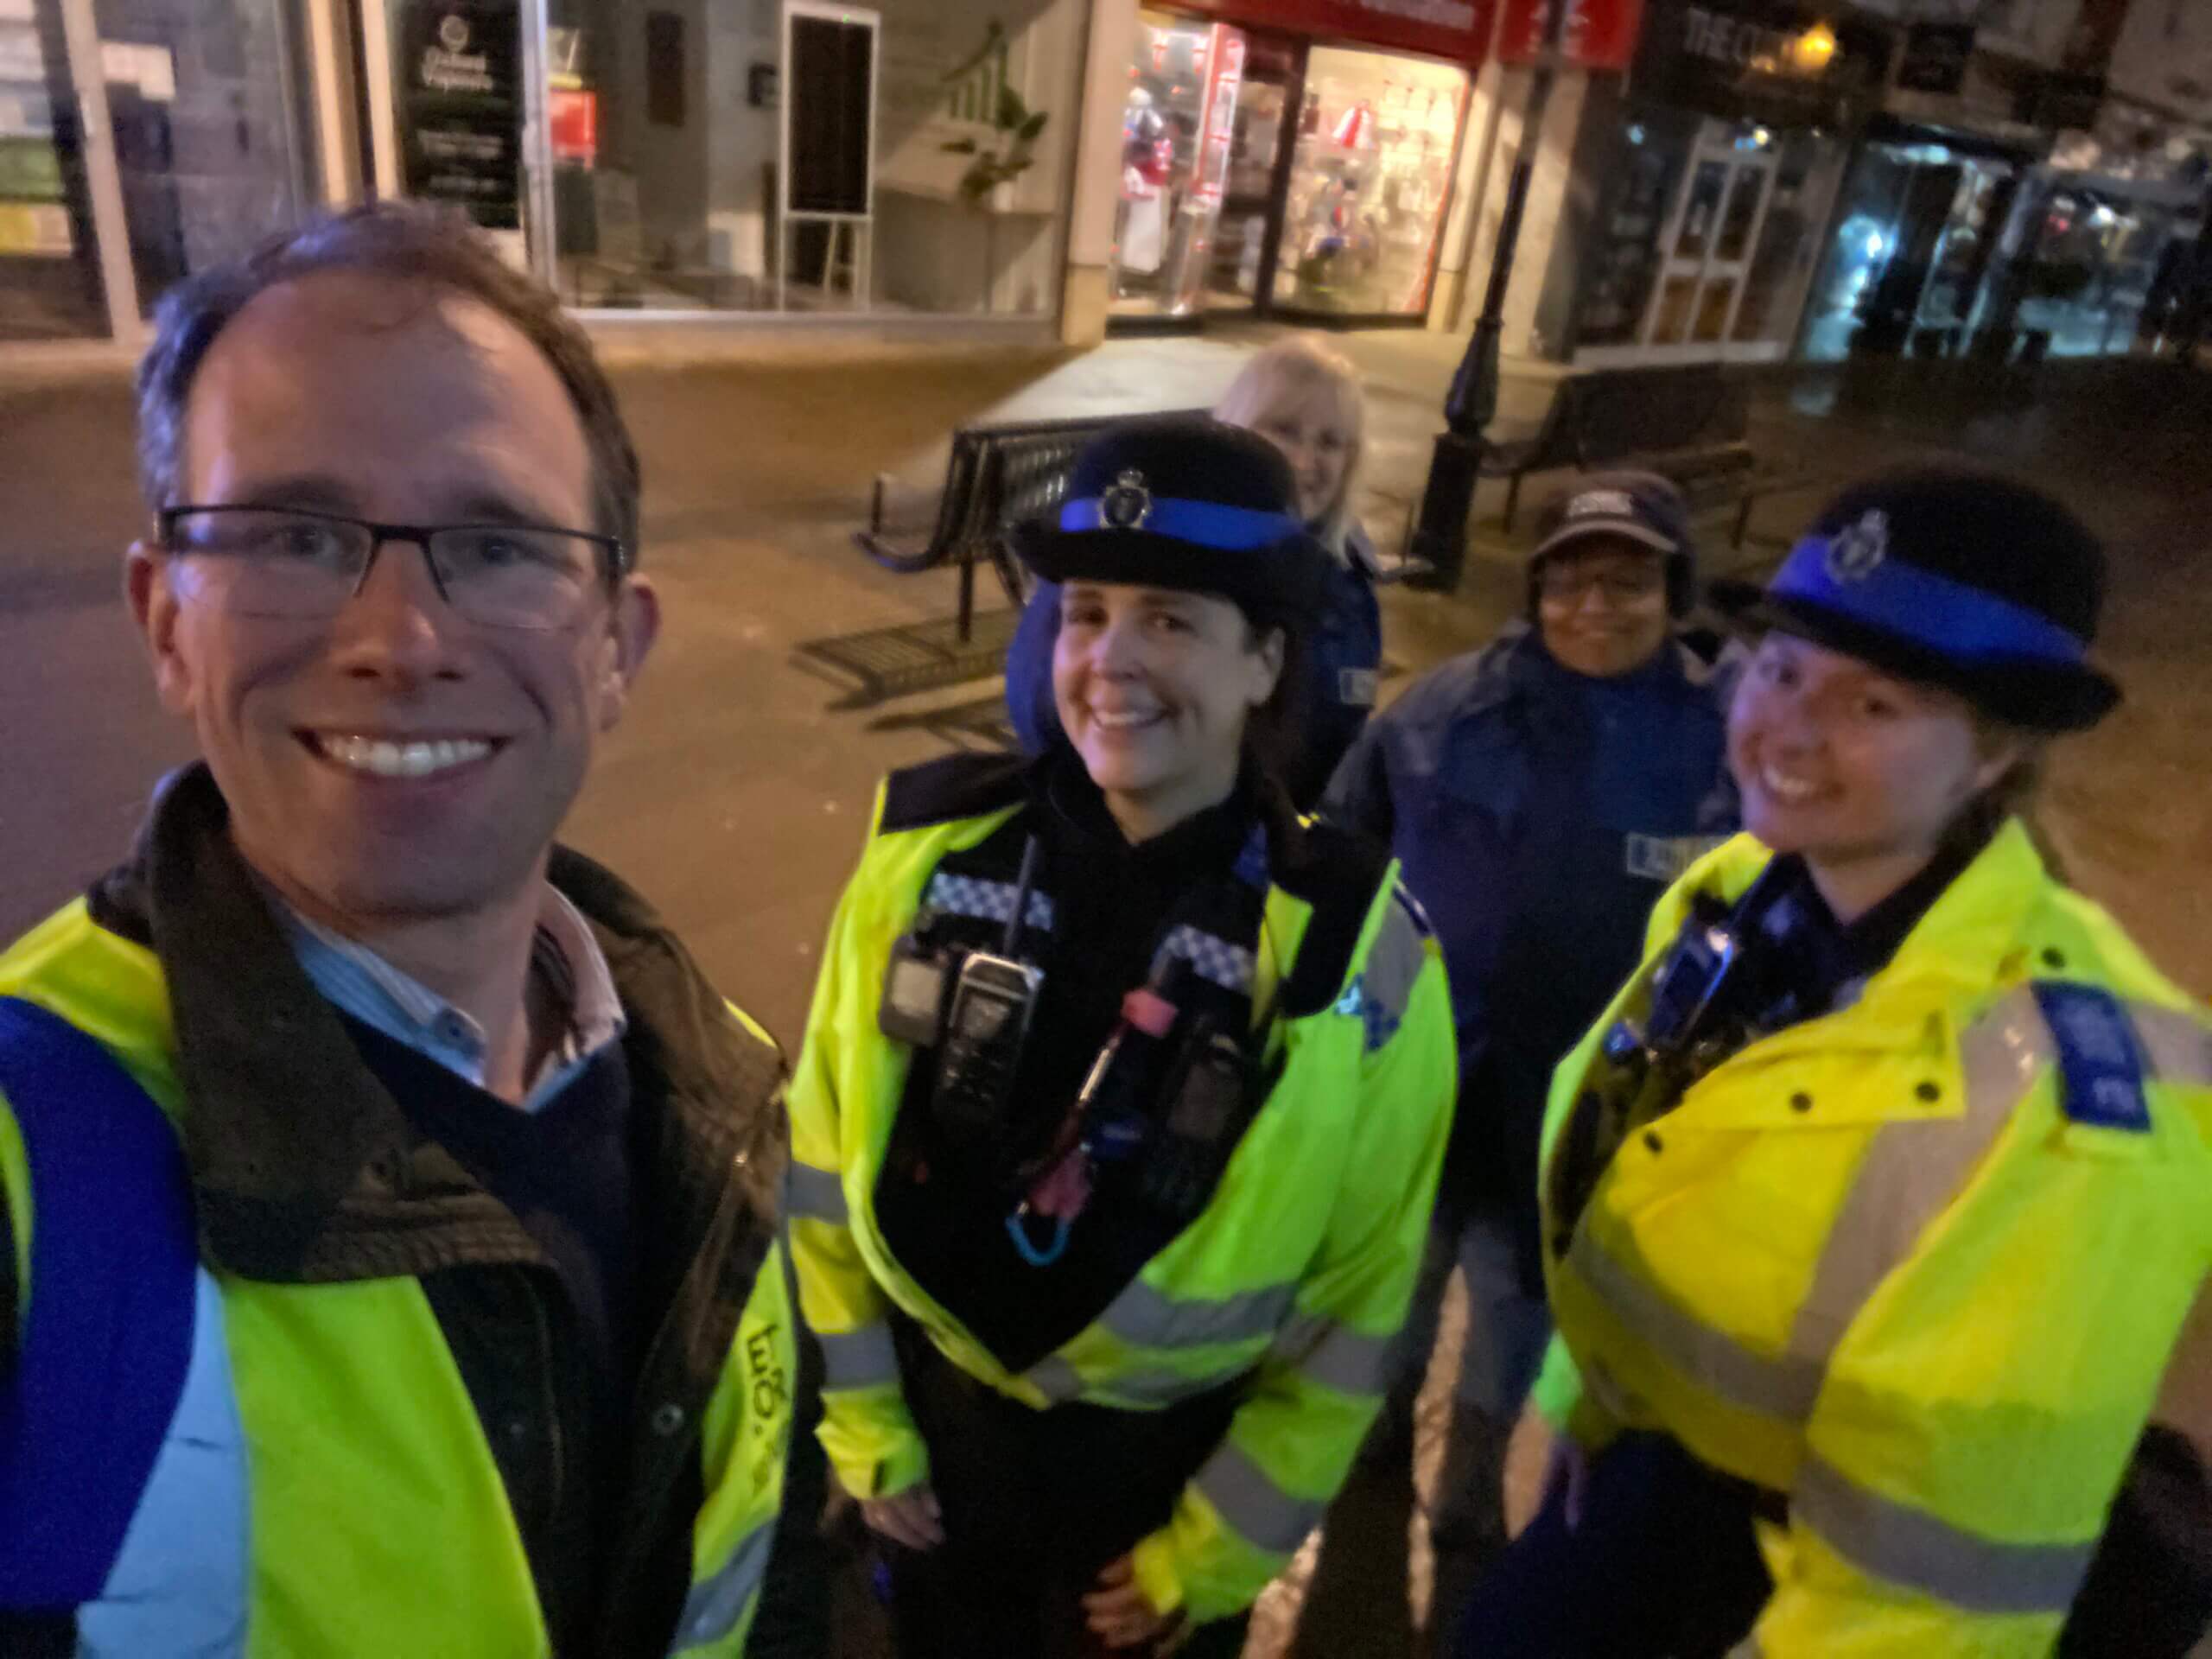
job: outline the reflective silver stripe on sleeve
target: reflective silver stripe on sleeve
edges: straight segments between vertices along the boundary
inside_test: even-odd
[[[2022,988],[1997,1002],[1962,1035],[1961,1045],[1965,1098],[1956,1116],[1887,1122],[1873,1135],[1844,1203],[1836,1212],[1807,1294],[1796,1312],[1788,1344],[1789,1354],[1825,1367],[1846,1332],[1884,1280],[1910,1256],[1929,1224],[1948,1208],[1999,1137],[2025,1093],[2056,1056],[2053,1044],[2032,993]]]
[[[806,1217],[845,1226],[849,1219],[840,1173],[815,1168],[794,1160],[789,1166],[787,1211],[791,1218]]]
[[[2163,1082],[2197,1087],[2212,1087],[2212,1030],[2183,1011],[2139,1002],[2124,1004],[2152,1073]]]
[[[1859,1486],[1817,1458],[1807,1458],[1791,1497],[1792,1518],[1807,1526],[1859,1570],[1887,1583],[1914,1590],[1971,1612],[1994,1614],[2063,1613],[2071,1605],[2087,1571],[2096,1544],[2017,1544],[1985,1538]]]
[[[686,1600],[670,1654],[676,1655],[726,1638],[735,1627],[763,1582],[776,1529],[772,1522],[760,1525],[740,1541],[728,1560],[712,1577],[694,1585]]]
[[[1384,1389],[1386,1356],[1393,1338],[1363,1335],[1325,1317],[1302,1317],[1293,1320],[1270,1346],[1270,1357],[1305,1378],[1346,1395],[1361,1396],[1380,1394]]]
[[[1173,1348],[1231,1343],[1273,1334],[1288,1313],[1295,1295],[1295,1285],[1287,1284],[1255,1289],[1215,1300],[1169,1299],[1141,1279],[1132,1281],[1100,1316],[1098,1322],[1120,1340],[1135,1347]]]
[[[1025,1379],[1039,1390],[1053,1404],[1070,1403],[1081,1397],[1084,1387],[1081,1377],[1067,1360],[1055,1353],[1035,1363],[1023,1375]]]
[[[877,1322],[845,1333],[817,1333],[824,1361],[823,1389],[835,1390],[868,1388],[898,1381],[897,1360],[890,1326]]]
[[[1398,892],[1395,887],[1363,967],[1363,983],[1366,997],[1385,1011],[1393,1023],[1403,1015],[1414,984],[1427,960],[1423,934]]]
[[[1143,1370],[1116,1376],[1095,1385],[1092,1393],[1100,1404],[1127,1402],[1143,1408],[1166,1407],[1231,1384],[1249,1373],[1249,1367],[1242,1367],[1195,1376],[1158,1369]]]
[[[1589,1228],[1577,1230],[1569,1257],[1571,1265],[1628,1331],[1686,1379],[1737,1407],[1786,1421],[1801,1423],[1808,1418],[1822,1384],[1824,1367],[1819,1363],[1789,1355],[1769,1357],[1757,1353],[1675,1306],[1662,1292],[1621,1266],[1593,1242]]]
[[[1224,1442],[1208,1460],[1195,1481],[1197,1487],[1220,1514],[1224,1522],[1242,1537],[1263,1550],[1286,1554],[1294,1554],[1322,1517],[1325,1504],[1286,1494],[1243,1452],[1232,1444]]]

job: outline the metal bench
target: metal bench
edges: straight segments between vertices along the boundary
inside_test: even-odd
[[[880,566],[904,575],[953,566],[958,572],[957,639],[965,644],[974,632],[976,570],[979,562],[989,565],[1012,606],[1020,608],[1027,588],[1007,537],[1014,524],[1047,512],[1064,499],[1070,467],[1081,447],[1119,417],[1089,416],[969,427],[957,430],[934,522],[925,541],[901,537],[886,527],[886,482],[877,480],[868,527],[855,532],[855,541]]]
[[[1656,472],[1678,484],[1695,512],[1733,505],[1737,511],[1731,544],[1741,546],[1755,502],[1766,495],[1819,482],[1825,474],[1789,461],[1763,461],[1749,444],[1749,387],[1742,378],[1726,375],[1718,363],[1596,371],[1560,379],[1535,435],[1494,448],[1484,459],[1481,474],[1509,480],[1502,528],[1512,530],[1522,480],[1530,474],[1571,467],[1582,472],[1623,466]]]

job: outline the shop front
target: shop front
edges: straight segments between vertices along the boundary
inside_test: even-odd
[[[141,319],[165,289],[194,271],[245,251],[270,226],[296,218],[310,199],[293,10],[283,0],[0,0],[0,342],[136,337]]]
[[[1576,169],[1596,184],[1596,212],[1582,234],[1569,353],[1575,365],[1599,366],[1705,360],[1771,360],[1787,353],[1810,286],[1816,254],[1859,127],[1881,86],[1891,44],[1886,29],[1831,7],[1749,0],[1700,4],[1652,0],[1624,89],[1588,101]]]
[[[1323,323],[1419,324],[1427,314],[1472,78],[1488,46],[1491,0],[1193,0],[1185,11],[1142,10],[1122,117],[1122,167],[1110,280],[1110,315],[1116,327],[1193,327],[1210,315],[1257,314]]]
[[[1996,251],[2037,156],[2029,150],[1931,127],[1878,119],[1871,128],[1841,194],[1804,321],[1800,355],[1812,361],[1833,361],[1855,355],[1952,356],[1964,347]]]
[[[385,189],[464,206],[579,309],[661,315],[726,313],[1036,319],[1057,309],[1087,0],[878,0],[866,7],[790,0],[363,0],[363,64],[376,176]]]

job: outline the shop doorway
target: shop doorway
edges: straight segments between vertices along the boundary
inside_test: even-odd
[[[1123,111],[1121,181],[1109,314],[1117,329],[1198,327],[1209,316],[1262,315],[1338,324],[1418,323],[1426,317],[1471,86],[1467,72],[1454,64],[1390,52],[1334,46],[1146,10]]]
[[[1736,335],[1736,324],[1776,178],[1776,159],[1767,148],[1724,149],[1702,146],[1694,152],[1670,222],[1662,235],[1657,279],[1639,342],[1644,361],[1660,361],[1723,357]]]

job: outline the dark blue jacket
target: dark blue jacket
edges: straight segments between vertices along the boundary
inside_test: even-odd
[[[1534,1244],[1536,1145],[1550,1073],[1641,959],[1643,925],[1657,897],[1693,857],[1735,828],[1736,798],[1725,768],[1725,714],[1719,690],[1686,647],[1671,647],[1648,666],[1615,679],[1594,680],[1560,667],[1526,625],[1517,623],[1489,646],[1440,664],[1369,723],[1332,781],[1323,810],[1342,824],[1391,842],[1408,887],[1427,912],[1444,951],[1460,1049],[1460,1103],[1445,1199],[1517,1215]]]
[[[1363,531],[1356,528],[1348,540],[1346,563],[1332,562],[1322,609],[1307,650],[1310,678],[1304,714],[1307,739],[1285,781],[1300,807],[1312,807],[1372,710],[1382,656],[1381,613],[1375,589],[1375,554]],[[1052,660],[1059,624],[1059,588],[1054,582],[1039,582],[1024,612],[1005,661],[1006,697],[1009,718],[1025,753],[1039,754],[1060,734],[1052,683]]]

